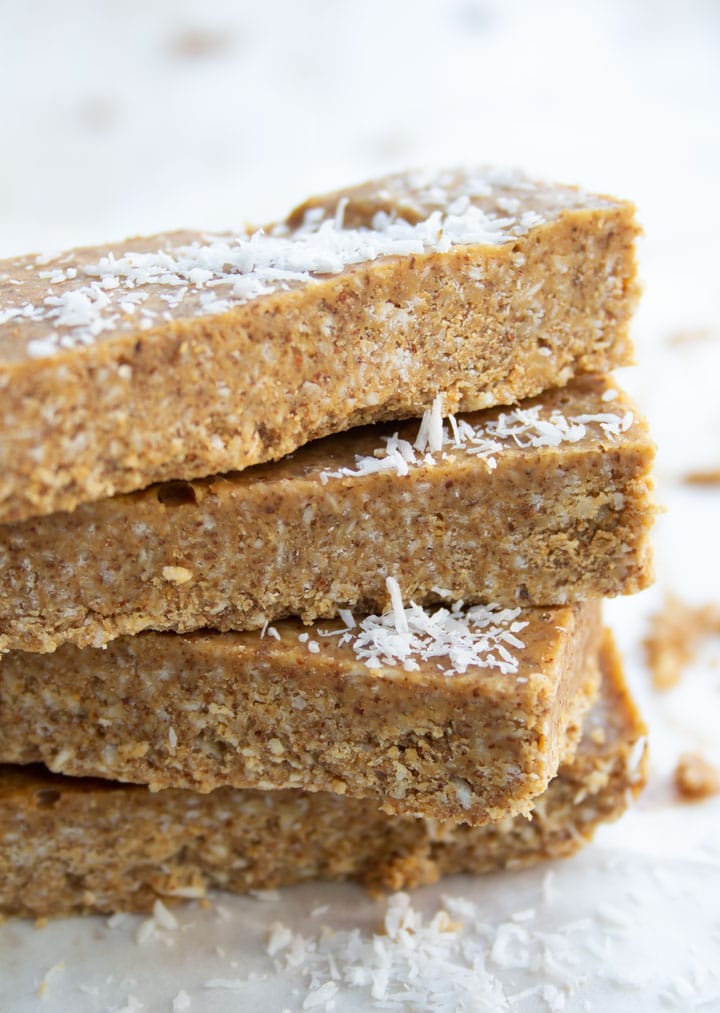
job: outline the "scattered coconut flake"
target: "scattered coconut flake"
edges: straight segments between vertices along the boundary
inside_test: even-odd
[[[557,895],[557,891],[555,886],[556,874],[553,870],[548,870],[543,877],[542,884],[542,899],[545,904],[551,904],[555,902]]]
[[[191,1008],[191,999],[187,992],[180,990],[175,996],[172,1001],[172,1013],[184,1013]]]
[[[121,1007],[116,1008],[112,1013],[139,1013],[146,1008],[138,998],[131,994],[129,994],[125,1004]]]
[[[248,895],[259,901],[266,903],[276,903],[280,901],[281,895],[277,889],[254,889],[249,891],[248,890]]]
[[[288,947],[292,943],[293,933],[289,928],[280,922],[275,921],[270,925],[270,932],[266,948],[268,955],[272,957]]]
[[[234,991],[244,990],[249,982],[239,978],[230,979],[224,978],[207,979],[203,984],[204,988],[210,990],[216,989]]]
[[[335,228],[339,230],[344,227],[344,217],[345,211],[349,202],[349,198],[346,196],[342,196],[339,200],[336,207],[334,218],[334,222]]]
[[[566,1009],[567,1003],[567,997],[562,991],[552,984],[549,983],[542,986],[541,992],[541,996],[551,1013],[557,1013]]]
[[[393,612],[393,618],[395,629],[400,634],[409,634],[409,627],[404,607],[400,588],[396,579],[391,577],[387,577],[386,584],[391,600]]]
[[[54,964],[47,970],[37,989],[36,993],[40,999],[45,999],[52,982],[63,974],[65,970],[65,965],[62,961]]]
[[[318,988],[308,993],[302,1005],[302,1010],[316,1009],[327,1004],[334,998],[338,991],[338,987],[336,983],[332,981],[327,981]]]
[[[153,908],[153,917],[160,927],[169,930],[175,930],[178,926],[178,921],[161,900],[157,899],[154,903]]]
[[[175,940],[172,934],[178,927],[178,920],[158,898],[154,903],[151,917],[143,920],[139,926],[135,936],[137,944],[142,945],[152,942],[161,942],[168,946],[174,945]]]
[[[398,1010],[412,1008],[434,1011],[463,1009],[492,1010],[507,1008],[501,983],[486,968],[483,942],[475,948],[462,933],[461,926],[442,909],[426,924],[421,913],[413,908],[406,893],[398,893],[388,899],[382,930],[368,938],[357,929],[332,933],[322,932],[315,938],[297,936],[287,930],[296,948],[302,949],[304,959],[300,969],[306,979],[308,990],[302,1009],[316,1008],[333,1001],[341,985],[359,992],[372,1007]],[[283,951],[276,964],[279,971],[289,967]]]
[[[442,451],[444,440],[442,406],[442,394],[437,394],[429,411],[425,411],[421,420],[417,437],[413,446],[422,454],[428,449],[431,453]]]
[[[351,629],[355,628],[356,624],[353,615],[351,611],[346,609],[339,609],[338,613],[341,620],[345,625],[346,629]]]
[[[189,885],[185,886],[181,886],[171,889],[164,889],[163,894],[170,897],[176,897],[186,899],[201,899],[205,897],[207,893],[206,888],[202,885]]]
[[[536,912],[534,908],[528,908],[530,909],[525,909],[515,912],[510,916],[512,922],[521,923],[534,920],[536,916]]]
[[[472,807],[472,789],[468,782],[462,779],[456,779],[452,782],[455,789],[457,801],[463,809],[468,810]]]
[[[504,969],[511,968],[523,968],[528,966],[529,960],[529,945],[530,937],[528,931],[518,924],[504,923],[498,926],[493,944],[490,953],[490,960],[497,966]]]

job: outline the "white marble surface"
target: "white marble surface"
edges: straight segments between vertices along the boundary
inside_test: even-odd
[[[494,161],[635,198],[646,233],[641,253],[646,292],[635,330],[639,366],[621,377],[647,410],[659,445],[658,494],[667,509],[656,530],[658,586],[634,599],[612,602],[606,610],[626,654],[629,677],[648,717],[653,758],[649,790],[625,820],[600,832],[594,845],[574,860],[517,875],[451,880],[413,896],[413,905],[430,917],[446,897],[471,899],[484,924],[464,918],[465,945],[487,950],[486,966],[509,1004],[482,1005],[479,991],[448,997],[445,1009],[720,1010],[720,800],[680,806],[669,788],[678,752],[697,747],[720,763],[720,643],[710,643],[681,685],[663,696],[651,690],[639,647],[648,615],[668,589],[693,602],[718,601],[720,489],[692,489],[679,481],[690,468],[720,467],[720,200],[720,6],[713,0],[583,2],[516,0],[392,0],[238,3],[227,0],[0,2],[0,256],[185,225],[217,228],[276,215],[307,194],[408,165]],[[9,1011],[172,1010],[208,1011],[300,1009],[314,985],[306,973],[266,954],[269,925],[278,920],[312,940],[325,923],[337,930],[358,926],[369,938],[384,910],[355,888],[317,885],[285,892],[275,899],[222,898],[210,912],[188,907],[176,914],[178,925],[145,938],[141,919],[60,920],[41,930],[21,921],[0,926],[0,1009]],[[494,931],[529,909],[523,938],[535,970],[514,965],[486,943]],[[357,987],[334,995],[336,1010],[372,1008],[370,992]],[[431,1009],[437,985],[423,980],[419,999],[398,1008]],[[670,341],[679,332],[695,336],[685,344]],[[207,988],[214,978],[234,986]]]

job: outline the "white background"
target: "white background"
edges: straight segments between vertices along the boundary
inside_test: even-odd
[[[720,649],[712,642],[678,689],[661,696],[651,690],[639,647],[647,617],[668,589],[691,601],[720,601],[720,489],[690,489],[679,480],[692,467],[720,468],[720,199],[720,5],[716,0],[569,2],[558,0],[364,0],[266,0],[265,4],[222,0],[0,1],[0,256],[185,226],[220,228],[277,217],[305,196],[401,167],[481,162],[521,165],[533,173],[633,198],[646,231],[640,261],[646,292],[635,330],[639,366],[621,377],[647,410],[659,445],[658,496],[668,509],[657,532],[658,586],[635,599],[614,602],[606,610],[627,656],[629,676],[649,718],[653,762],[649,790],[634,811],[620,823],[603,830],[584,855],[554,867],[551,891],[546,869],[473,881],[452,880],[414,895],[415,906],[432,915],[442,894],[471,897],[492,931],[524,908],[535,912],[527,925],[535,944],[559,928],[570,950],[562,975],[547,958],[531,970],[493,966],[508,996],[536,989],[508,1009],[720,1009],[720,800],[682,806],[673,798],[669,777],[680,750],[697,747],[720,763]],[[139,945],[135,918],[110,928],[101,918],[56,922],[42,932],[23,922],[0,927],[0,1009],[60,1011],[119,1009],[169,1010],[181,989],[190,997],[192,1010],[300,1008],[309,988],[303,973],[276,967],[263,951],[269,923],[277,919],[316,936],[322,923],[373,931],[383,910],[354,889],[320,886],[288,891],[273,901],[222,898],[224,914],[184,909],[178,928]],[[336,1009],[368,1008],[367,991],[336,997]],[[202,987],[212,977],[246,981],[232,990]],[[57,964],[43,1000],[35,993],[47,970]],[[695,337],[683,345],[670,341],[679,332]],[[330,909],[314,920],[309,912],[326,903]]]

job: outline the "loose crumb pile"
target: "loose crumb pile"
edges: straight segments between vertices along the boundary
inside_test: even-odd
[[[708,636],[720,633],[720,606],[713,604],[694,606],[684,603],[670,594],[661,609],[651,617],[647,636],[643,642],[654,688],[665,691],[680,682],[684,669],[693,659],[703,639]]]

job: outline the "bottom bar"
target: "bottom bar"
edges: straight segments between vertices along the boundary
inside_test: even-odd
[[[175,788],[153,794],[144,787],[52,775],[40,766],[0,766],[0,913],[36,916],[149,909],[157,897],[200,897],[211,887],[237,891],[281,886],[312,879],[354,878],[373,888],[396,889],[424,884],[450,873],[476,873],[530,865],[539,860],[569,855],[590,838],[599,823],[617,818],[644,782],[645,729],[627,689],[612,638],[607,633],[601,651],[602,695],[587,717],[575,761],[565,765],[536,802],[530,820],[520,815],[478,828],[381,813],[371,801],[293,790],[264,791],[221,788],[205,795]]]

